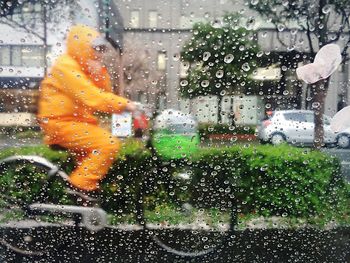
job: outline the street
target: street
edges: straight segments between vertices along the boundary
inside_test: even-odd
[[[6,228],[0,228],[1,235],[8,240],[17,241],[23,245],[22,252],[31,246],[44,253],[39,256],[25,256],[5,248],[0,253],[0,259],[4,262],[102,262],[223,262],[326,262],[342,263],[349,262],[349,228],[322,230],[310,228],[291,229],[247,229],[243,231],[236,231],[219,250],[198,258],[182,258],[166,251],[158,246],[152,237],[152,233],[141,230],[135,230],[131,231],[112,228],[106,228],[96,233],[92,233],[83,228],[71,227],[60,227],[54,226],[44,228],[40,227]],[[172,230],[175,232],[180,230]]]

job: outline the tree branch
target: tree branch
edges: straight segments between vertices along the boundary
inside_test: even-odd
[[[28,33],[32,34],[37,37],[42,41],[44,41],[44,37],[39,34],[33,30],[27,27],[26,26],[15,21],[6,17],[3,17],[0,21],[0,23],[2,23],[11,27],[15,29],[15,28],[19,28],[24,30]]]
[[[332,43],[337,41],[341,38],[340,37],[344,31],[345,26],[348,25],[349,25],[349,18],[346,14],[344,10],[341,10],[342,14],[342,18],[343,22],[340,27],[336,34],[336,38],[332,40],[327,41],[326,44]]]
[[[348,47],[349,49],[350,43],[350,31],[348,34],[348,41],[345,43],[344,48],[341,54],[343,59],[342,62],[343,63],[344,63],[349,60],[348,58],[347,51]]]
[[[288,44],[284,43],[282,39],[281,38],[279,29],[278,31],[278,26],[276,25],[275,24],[277,35],[277,39],[280,43],[282,45],[285,47],[288,47]]]
[[[312,42],[311,35],[309,20],[307,20],[307,27],[306,31],[307,37],[309,42],[310,52],[312,55],[315,54],[315,53]]]

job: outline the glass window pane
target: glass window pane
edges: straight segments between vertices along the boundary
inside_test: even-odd
[[[22,64],[23,66],[34,67],[38,67],[43,65],[43,48],[41,47],[31,46],[27,46],[22,48]]]
[[[153,28],[156,27],[157,27],[157,15],[158,15],[156,11],[150,11],[149,14],[149,27]]]
[[[141,13],[137,10],[133,10],[132,12],[131,10],[130,17],[130,27],[134,28],[139,27],[139,13]]]
[[[8,46],[0,46],[0,65],[5,66],[9,66],[11,62],[10,57],[10,47]]]
[[[180,65],[180,78],[186,78],[188,75],[189,63],[187,62],[181,62]]]
[[[12,61],[11,65],[16,66],[21,66],[22,62],[22,53],[21,51],[22,47],[20,46],[14,46],[12,47],[11,58],[11,63]]]
[[[157,66],[158,64],[158,70],[165,70],[166,68],[166,62],[167,58],[166,57],[166,53],[164,52],[159,52],[158,55]]]
[[[40,3],[36,3],[34,6],[35,13],[36,12],[40,12],[41,10],[41,4]]]

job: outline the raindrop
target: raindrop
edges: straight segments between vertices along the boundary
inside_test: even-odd
[[[204,52],[203,55],[203,61],[206,61],[210,58],[211,54],[210,52]]]
[[[254,18],[250,18],[248,22],[247,23],[247,28],[248,30],[252,30],[254,27],[256,22]]]
[[[211,24],[213,28],[220,28],[224,25],[223,24],[221,20],[216,20],[211,23]]]
[[[266,171],[268,169],[267,165],[263,165],[265,166],[260,167],[260,171]]]
[[[242,65],[242,69],[247,72],[248,71],[250,70],[250,67],[248,63],[247,62]]]
[[[181,80],[180,85],[180,86],[184,87],[188,85],[188,81],[186,80]]]
[[[92,153],[95,155],[99,155],[101,153],[99,151],[95,149],[94,151],[93,149]]]
[[[34,240],[33,239],[31,236],[27,235],[23,237],[23,240],[28,243]]]
[[[322,11],[324,14],[328,14],[331,10],[331,5],[327,4],[329,5],[325,5],[322,9]]]
[[[251,2],[251,6],[252,4],[253,6],[258,4],[259,2],[259,0],[252,0]]]
[[[291,29],[291,33],[292,35],[296,35],[298,31],[297,29]]]
[[[289,93],[289,91],[288,90],[284,90],[283,93],[283,95],[288,95]]]
[[[257,57],[262,57],[263,55],[263,51],[260,51],[257,53]]]
[[[289,0],[283,0],[282,3],[283,6],[287,7],[289,3]]]
[[[209,86],[210,82],[208,80],[204,80],[201,82],[201,86],[205,88]]]
[[[227,63],[231,63],[233,61],[234,57],[232,54],[227,54],[224,58],[224,62]]]
[[[42,118],[42,120],[41,121],[46,124],[47,123],[49,122],[48,118]]]
[[[224,75],[224,71],[222,70],[218,70],[216,73],[216,77],[218,78],[222,78]]]
[[[265,106],[266,109],[270,109],[271,108],[271,104],[269,103],[268,102]]]
[[[285,27],[283,24],[278,24],[277,27],[278,31],[280,32],[284,31]]]
[[[320,107],[320,103],[318,102],[313,102],[312,104],[312,108],[319,108]]]
[[[174,62],[175,61],[179,61],[180,58],[180,54],[176,53],[178,54],[174,54],[173,57]]]

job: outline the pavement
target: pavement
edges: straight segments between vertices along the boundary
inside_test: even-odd
[[[170,250],[160,247],[155,236],[163,235],[164,231],[126,230],[111,228],[106,228],[98,232],[91,232],[79,227],[67,226],[62,227],[56,226],[35,227],[31,226],[26,228],[6,229],[0,227],[0,234],[2,238],[0,242],[4,245],[7,240],[8,246],[0,246],[0,262],[71,262],[82,262],[86,263],[99,262],[194,262],[207,262],[223,263],[230,262],[273,262],[277,263],[292,262],[314,262],[341,263],[350,262],[349,229],[343,228],[326,231],[312,228],[292,229],[249,229],[242,231],[234,231],[227,240],[214,251],[203,256],[191,257],[179,255]],[[182,250],[190,249],[191,240],[187,240],[186,244],[176,242],[176,237],[185,235],[182,230],[175,229],[164,238],[164,243],[175,241]],[[10,247],[13,243],[17,251]],[[30,255],[30,251],[37,253]]]

